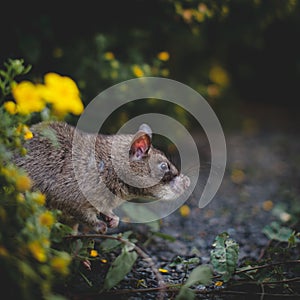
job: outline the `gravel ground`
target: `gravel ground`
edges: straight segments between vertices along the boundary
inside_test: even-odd
[[[230,237],[237,241],[240,247],[239,261],[243,261],[246,258],[258,259],[268,242],[267,238],[262,232],[262,228],[278,218],[274,215],[272,207],[279,203],[285,203],[295,194],[299,194],[300,141],[297,134],[278,133],[277,131],[250,135],[235,133],[226,134],[228,157],[226,173],[221,186],[216,196],[206,207],[199,209],[197,205],[197,199],[190,198],[186,203],[191,209],[189,216],[183,217],[178,210],[165,218],[161,222],[161,232],[175,237],[176,241],[172,242],[156,237],[152,238],[146,245],[138,244],[152,259],[156,267],[165,269],[169,272],[161,275],[167,284],[180,283],[185,279],[185,273],[181,266],[173,268],[168,265],[177,256],[186,257],[199,257],[201,263],[209,263],[211,246],[217,234],[225,231],[229,233]],[[157,280],[149,264],[139,258],[133,269],[117,287],[124,289],[135,288],[138,280],[144,280],[143,284],[148,288],[157,287]],[[92,272],[86,270],[85,275],[100,287],[108,267],[98,262],[92,263]],[[147,225],[121,224],[119,231],[131,229],[143,240],[147,238]],[[105,296],[105,299],[157,299],[157,293],[130,294],[130,295]],[[81,276],[76,283],[77,289],[87,289],[86,283]],[[223,299],[215,296],[215,299]],[[113,256],[107,259],[112,260]],[[90,299],[88,296],[83,299]]]

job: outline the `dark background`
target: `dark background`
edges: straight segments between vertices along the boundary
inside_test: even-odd
[[[171,59],[165,63],[170,72],[168,77],[189,85],[201,93],[213,107],[225,128],[230,129],[241,128],[247,130],[267,129],[274,128],[281,130],[298,130],[298,88],[300,81],[300,45],[298,41],[300,34],[300,4],[296,1],[257,1],[253,0],[235,1],[159,1],[135,0],[131,1],[111,1],[70,3],[52,2],[37,5],[10,3],[1,12],[1,32],[0,65],[9,58],[24,58],[26,64],[31,64],[33,68],[29,76],[31,80],[40,80],[45,73],[52,71],[74,78],[81,90],[83,99],[86,104],[104,89],[122,80],[135,77],[130,72],[114,80],[104,75],[103,62],[100,58],[106,51],[112,51],[125,69],[134,64],[150,63],[159,51],[168,51]],[[226,87],[220,87],[220,93],[216,97],[209,95],[206,91],[211,82],[209,72],[213,64],[221,65],[230,80]],[[201,21],[187,20],[174,9],[178,3],[186,10],[198,10],[199,4],[205,4],[214,14]],[[127,108],[128,115],[135,114],[140,108]],[[224,6],[228,12],[223,14]]]

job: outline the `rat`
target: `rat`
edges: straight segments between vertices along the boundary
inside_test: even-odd
[[[30,128],[34,136],[23,144],[27,150],[26,156],[16,156],[14,160],[17,166],[25,170],[33,182],[33,187],[46,195],[46,206],[51,209],[59,209],[62,213],[66,223],[71,226],[80,223],[98,233],[105,233],[108,228],[116,228],[119,223],[119,217],[113,213],[113,210],[124,202],[134,199],[167,200],[173,200],[180,196],[190,186],[190,179],[179,172],[177,168],[169,161],[164,153],[152,146],[152,129],[146,124],[142,124],[135,134],[117,134],[109,135],[88,133],[80,130],[64,122],[54,121],[37,123]]]

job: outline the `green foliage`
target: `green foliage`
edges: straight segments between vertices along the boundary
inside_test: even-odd
[[[127,273],[129,273],[136,260],[138,255],[135,251],[133,246],[129,246],[128,244],[124,244],[122,248],[121,254],[116,258],[110,267],[107,274],[106,275],[104,283],[102,289],[102,291],[111,289],[113,287],[119,283],[124,278]]]
[[[153,235],[161,238],[170,242],[175,242],[176,240],[176,238],[172,236],[161,232],[156,231],[152,233],[154,234]]]
[[[290,260],[292,248],[298,243],[299,234],[290,228],[286,227],[282,227],[279,223],[274,222],[262,230],[271,240],[290,245],[287,249],[277,242],[274,247],[270,242],[265,254],[266,257],[258,261],[246,261],[239,267],[237,268],[239,247],[237,242],[231,239],[227,233],[222,233],[217,236],[213,245],[214,249],[211,252],[211,266],[198,266],[193,269],[185,283],[181,287],[176,299],[195,299],[198,290],[197,287],[191,288],[196,283],[201,283],[205,285],[211,283],[212,273],[216,274],[213,278],[221,278],[222,281],[215,281],[215,289],[211,289],[211,286],[204,290],[204,294],[223,293],[216,287],[222,287],[225,291],[238,286],[240,292],[245,291],[246,295],[249,291],[249,284],[261,285],[266,288],[270,287],[272,292],[277,285],[286,291],[293,292],[293,287],[289,284],[294,282],[297,286],[297,278],[290,278],[288,270],[295,268],[296,272],[300,262],[298,259],[294,260]],[[188,263],[188,260],[177,257],[170,266],[174,266],[181,264]],[[222,286],[225,282],[227,285]],[[265,295],[269,294],[265,291]]]
[[[196,284],[199,284],[206,285],[210,283],[212,278],[212,271],[210,266],[206,265],[201,265],[193,269],[188,278],[184,284],[181,288],[179,293],[176,298],[176,300],[186,299],[191,300],[195,298],[195,294],[194,293],[190,288],[192,286]]]
[[[196,296],[193,290],[188,287],[184,285],[183,285],[180,290],[178,294],[175,299],[178,300],[191,300],[195,299]]]
[[[226,282],[230,280],[236,269],[238,260],[239,249],[239,245],[233,240],[229,236],[226,232],[220,234],[216,237],[215,242],[213,245],[214,249],[211,252],[211,262],[216,272],[222,275],[222,279]]]
[[[195,264],[199,264],[200,260],[198,257],[194,257],[187,259],[185,259],[179,256],[177,256],[172,262],[170,265],[170,267],[175,267],[173,266],[182,265],[180,264],[187,266]]]
[[[11,91],[11,85],[15,83],[14,79],[18,76],[27,74],[31,69],[30,65],[25,66],[24,64],[24,60],[23,59],[19,59],[11,60],[13,59],[8,59],[8,61],[4,63],[5,70],[0,70],[0,91],[1,89],[0,98],[0,104],[2,104],[2,102],[5,98],[6,96],[10,95]]]
[[[63,280],[69,272],[69,265],[72,257],[66,252],[59,249],[58,243],[55,250],[52,246],[53,241],[58,241],[54,228],[60,225],[56,219],[61,215],[59,211],[50,211],[45,208],[45,196],[38,191],[31,191],[32,182],[25,172],[14,165],[10,159],[15,155],[26,155],[26,149],[22,146],[25,139],[31,138],[31,133],[26,124],[31,117],[17,114],[11,114],[1,106],[0,111],[0,235],[0,260],[1,270],[0,279],[3,293],[8,297],[23,299],[38,299],[54,297],[53,287],[59,280]],[[25,66],[22,60],[9,60],[5,65],[6,70],[0,70],[1,105],[11,94],[12,85],[16,84],[15,77],[19,75],[24,75],[30,70],[30,66]]]
[[[212,278],[212,271],[210,266],[206,265],[202,265],[197,267],[190,273],[188,280],[187,278],[187,280],[184,285],[187,287],[190,287],[196,283],[206,285],[210,283]]]
[[[281,226],[279,222],[272,222],[271,224],[264,227],[262,231],[269,239],[281,242],[285,242],[289,243],[290,242],[294,245],[296,242],[296,235],[295,231],[290,228],[285,226]]]
[[[212,278],[212,270],[210,266],[206,265],[201,265],[192,270],[192,272],[190,273],[188,278],[181,288],[176,298],[176,300],[186,299],[189,300],[195,299],[195,293],[189,288],[195,284],[199,284],[206,285],[210,283]]]

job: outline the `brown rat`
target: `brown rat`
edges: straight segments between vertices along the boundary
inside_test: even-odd
[[[164,153],[153,147],[151,143],[152,133],[150,127],[145,124],[141,125],[136,134],[129,134],[107,135],[85,133],[63,122],[53,122],[47,123],[43,122],[32,126],[33,138],[25,142],[25,146],[28,152],[25,157],[18,156],[14,159],[18,166],[26,170],[33,181],[34,187],[45,194],[48,207],[61,210],[68,220],[86,224],[93,230],[101,233],[105,232],[107,227],[117,227],[120,219],[111,211],[125,201],[138,198],[169,200],[175,199],[185,191],[190,183],[189,178],[179,173],[175,166],[168,160]],[[101,214],[105,222],[98,219]]]

